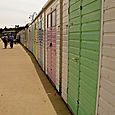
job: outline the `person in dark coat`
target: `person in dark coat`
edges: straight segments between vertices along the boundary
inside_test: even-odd
[[[2,38],[2,40],[4,44],[4,48],[6,49],[8,44],[8,36],[5,34]]]
[[[13,44],[14,36],[11,34],[10,34],[8,39],[10,40],[8,40],[10,44],[11,49],[12,47],[13,49]]]

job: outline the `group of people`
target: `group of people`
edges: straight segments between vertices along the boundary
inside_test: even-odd
[[[4,37],[3,35],[2,40],[4,44],[4,47],[6,50],[8,43],[10,43],[10,47],[13,48],[13,45],[14,37],[11,33],[10,35],[4,34]]]

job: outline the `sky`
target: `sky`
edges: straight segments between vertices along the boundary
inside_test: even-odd
[[[31,21],[31,19],[29,19],[30,15],[32,15],[35,11],[38,15],[39,12],[48,0],[1,0],[0,3],[0,28],[4,28],[6,26],[7,28],[14,27],[15,27],[15,25],[25,26],[27,23]]]

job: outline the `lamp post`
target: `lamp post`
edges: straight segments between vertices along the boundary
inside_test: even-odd
[[[33,14],[29,16],[29,20],[30,18],[32,22],[34,19],[37,15],[36,11],[35,13],[34,11]]]

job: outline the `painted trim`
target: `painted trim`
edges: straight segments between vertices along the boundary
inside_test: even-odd
[[[104,12],[104,0],[102,0],[101,3],[101,26],[100,39],[100,51],[99,62],[99,66],[98,79],[97,93],[96,101],[97,99],[96,104],[96,108],[95,115],[98,115],[98,110],[99,102],[100,88],[101,72],[101,68],[102,56],[102,52],[103,38],[103,24],[104,14],[103,10]]]
[[[46,14],[45,10],[43,14],[44,16],[44,70],[46,73]]]
[[[70,109],[68,102],[68,95],[69,85],[68,87],[69,83],[69,73],[68,75],[69,71],[69,46],[70,42],[69,44],[70,36],[70,30],[69,32],[70,26],[69,24],[70,20],[70,0],[68,2],[68,66],[67,73],[68,71],[67,76],[67,104]]]
[[[63,0],[60,0],[60,53],[59,66],[59,90],[61,96],[62,93],[62,58],[63,44]]]
[[[79,74],[78,78],[79,76],[78,87],[78,93],[77,106],[77,115],[79,114],[79,110],[80,104],[79,106],[80,101],[79,103],[80,97],[80,93],[81,79],[81,74],[80,69],[81,71],[81,64],[80,66],[81,62],[81,50],[82,46],[81,48],[82,43],[81,45],[82,41],[82,32],[83,34],[82,29],[82,8],[81,7],[84,7],[82,6],[83,0],[81,0],[80,7],[80,40],[79,39],[80,44],[79,49],[79,55],[78,59],[79,61]],[[76,56],[76,58],[77,58],[77,57]]]
[[[44,12],[45,12],[48,7],[55,1],[53,0],[48,0],[44,6],[43,6],[41,10],[37,15],[33,21],[29,24],[29,26],[33,24],[36,19]]]

